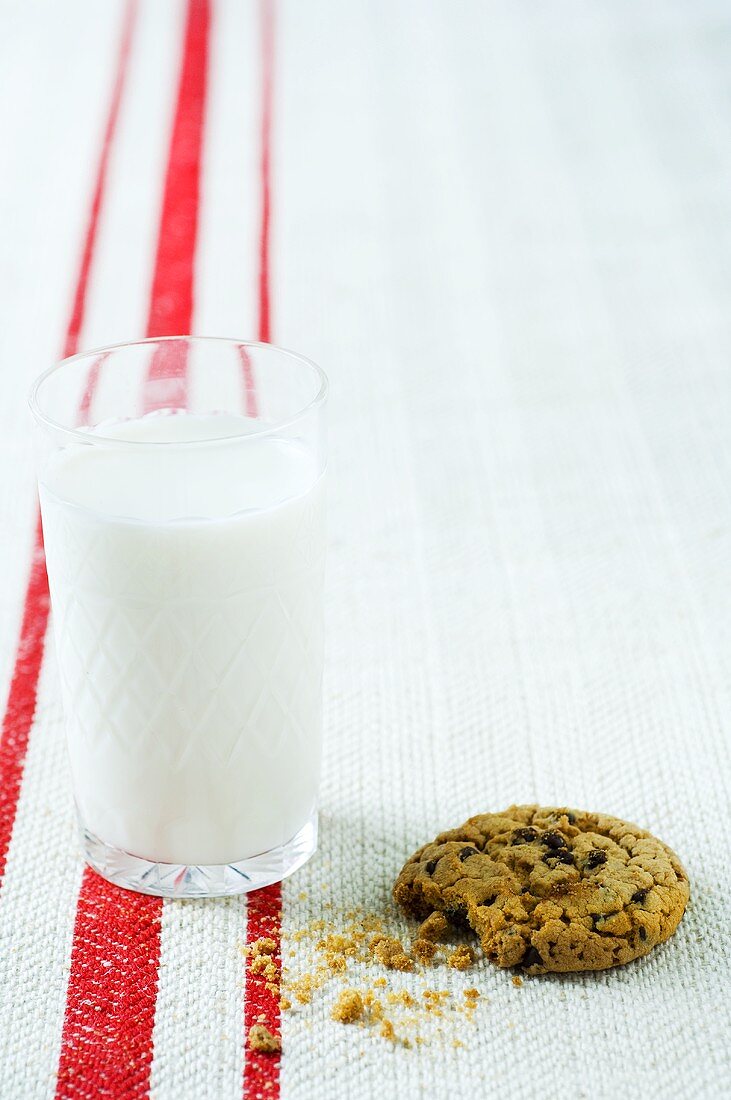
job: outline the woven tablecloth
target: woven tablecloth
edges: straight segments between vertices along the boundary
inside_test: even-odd
[[[289,0],[270,6],[238,0],[4,0],[0,5],[0,387],[0,695],[0,1094],[4,1098],[266,1098],[289,1100],[479,1097],[729,1096],[731,559],[731,10],[726,0],[440,0]],[[63,353],[142,336],[186,332],[273,340],[319,361],[332,378],[325,758],[319,855],[290,881],[249,899],[165,904],[116,890],[83,869],[77,844],[48,611],[25,396],[32,378]],[[276,999],[248,969],[241,948],[272,929],[294,974],[311,969],[315,945],[299,931],[358,907],[408,935],[389,898],[394,875],[414,847],[471,814],[532,800],[606,811],[648,827],[676,848],[691,874],[692,902],[675,938],[645,959],[613,973],[513,981],[484,960],[464,974],[439,966],[430,980],[456,1003],[469,985],[481,992],[474,1020],[430,1026],[409,1048],[329,1016],[342,985],[366,981],[356,966],[280,1019]],[[259,1014],[282,1036],[282,1057],[246,1053],[246,1032]],[[420,995],[423,975],[391,977],[392,989]]]

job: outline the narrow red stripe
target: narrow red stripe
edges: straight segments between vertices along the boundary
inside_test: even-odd
[[[0,737],[0,883],[3,877],[16,814],[29,738],[36,707],[38,681],[44,653],[44,643],[49,613],[49,597],[40,519],[37,515],[29,578],[25,595],[21,628]],[[110,149],[116,129],[136,13],[136,0],[129,0],[125,10],[109,110],[103,136],[89,215],[84,235],[72,307],[63,346],[63,356],[75,354],[84,317],[89,276],[96,245],[99,215],[104,195]]]
[[[78,349],[79,336],[84,319],[87,289],[96,239],[98,223],[106,181],[110,151],[117,123],[127,69],[127,63],[137,11],[137,0],[128,0],[124,15],[118,62],[108,116],[103,136],[101,152],[93,194],[69,324],[63,353],[64,357],[75,354]]]
[[[49,612],[49,596],[39,516],[35,531],[30,573],[26,591],[21,629],[0,738],[0,884],[3,877],[16,814],[29,738],[37,701],[37,687],[44,650],[44,644]]]
[[[247,944],[251,944],[261,937],[271,938],[277,944],[276,953],[271,956],[281,974],[281,923],[282,905],[281,884],[278,883],[247,895]],[[245,975],[244,1029],[246,1038],[251,1027],[262,1022],[272,1034],[279,1035],[281,1020],[279,996],[266,987],[270,980],[265,975],[254,973],[252,969],[253,957],[247,960]],[[253,1051],[246,1048],[244,1070],[244,1096],[249,1100],[260,1097],[273,1100],[279,1097],[279,1083],[280,1055]]]
[[[261,185],[259,247],[259,294],[258,341],[270,343],[271,333],[270,252],[271,237],[272,165],[272,128],[274,73],[274,0],[261,0],[260,8],[261,62],[261,118],[260,141],[260,181]]]
[[[256,385],[253,366],[249,352],[244,346],[239,346],[238,350],[240,358],[242,370],[242,381],[244,390],[245,414],[250,417],[256,418],[258,415],[258,403],[256,391]]]
[[[96,357],[92,362],[88,371],[86,385],[79,404],[77,423],[81,426],[89,425],[90,421],[93,398],[97,388],[100,373],[103,365],[109,357],[110,352],[104,352]]]
[[[271,234],[271,161],[275,23],[274,0],[260,0],[261,95],[260,166],[259,302],[258,340],[269,343],[271,334],[270,256]],[[247,941],[249,945],[262,936],[273,939],[277,945],[274,960],[281,974],[281,938],[282,896],[281,883],[247,895]],[[266,977],[252,971],[250,958],[245,971],[244,1004],[244,1040],[248,1040],[249,1028],[262,1021],[272,1034],[279,1035],[281,1028],[280,997],[266,988]],[[252,1051],[247,1048],[245,1052],[243,1094],[249,1100],[278,1100],[280,1093],[280,1054],[268,1054]],[[248,356],[243,354],[242,364],[247,392],[247,414],[258,415],[253,376]]]
[[[87,868],[84,873],[76,916],[59,1069],[57,1097],[67,1100],[90,1100],[100,1095],[112,1100],[135,1100],[148,1094],[160,951],[161,899],[131,893],[112,886]],[[169,151],[147,331],[148,335],[186,334],[190,328],[193,309],[193,274],[196,243],[210,16],[209,0],[189,0],[177,99]],[[153,358],[148,385],[175,373],[178,377],[177,399],[184,404],[186,359],[175,342],[165,346],[169,350]]]

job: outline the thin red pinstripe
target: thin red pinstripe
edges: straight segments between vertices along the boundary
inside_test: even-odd
[[[79,336],[84,318],[89,277],[97,235],[99,217],[106,184],[109,156],[116,128],[126,75],[133,29],[137,15],[138,0],[128,0],[125,11],[118,62],[112,94],[110,107],[102,142],[102,148],[81,259],[79,274],[63,353],[64,357],[75,354],[78,349]]]
[[[262,342],[269,342],[271,338],[271,281],[270,277],[271,257],[272,157],[272,131],[274,68],[274,41],[275,21],[274,0],[260,0],[261,72],[260,178],[259,277],[258,284],[259,310],[257,339]]]
[[[238,349],[241,363],[242,373],[242,381],[244,393],[244,406],[246,415],[254,418],[258,416],[258,402],[256,392],[256,386],[253,367],[250,355],[246,347],[240,345]]]

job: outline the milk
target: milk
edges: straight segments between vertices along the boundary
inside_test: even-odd
[[[324,532],[323,488],[313,456],[298,444],[262,435],[243,440],[253,422],[231,415],[198,416],[165,412],[97,429],[97,434],[138,446],[73,443],[57,453],[44,474],[40,489],[45,543],[74,791],[82,824],[104,842],[154,862],[209,865],[236,862],[288,842],[314,811],[320,762]],[[215,436],[218,441],[174,446]]]

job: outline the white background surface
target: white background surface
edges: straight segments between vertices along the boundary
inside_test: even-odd
[[[641,962],[600,976],[526,980],[521,990],[485,962],[468,975],[438,976],[441,987],[477,984],[486,997],[461,1050],[448,1043],[404,1052],[329,1022],[330,993],[284,1021],[284,1100],[464,1095],[513,1097],[716,1096],[729,1086],[729,743],[731,668],[731,11],[726,3],[612,0],[584,2],[287,0],[278,11],[275,90],[273,338],[321,362],[332,380],[326,756],[321,855],[284,890],[284,937],[320,912],[322,901],[388,911],[390,885],[404,858],[437,830],[514,801],[560,802],[613,813],[654,830],[677,850],[691,874],[692,904],[673,942]],[[30,552],[35,506],[25,391],[61,346],[117,44],[119,3],[4,0],[0,11],[0,689],[8,689]],[[55,674],[48,657],[0,905],[0,1057],[10,1097],[53,1095],[80,862],[76,851]],[[181,26],[179,0],[144,0],[102,217],[82,347],[137,337],[144,327]],[[215,6],[194,331],[214,335],[251,336],[256,315],[257,11],[248,3],[224,0]],[[243,903],[165,906],[152,1087],[159,1098],[241,1095]]]

